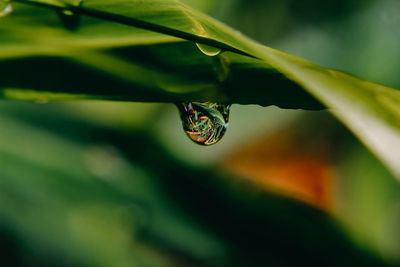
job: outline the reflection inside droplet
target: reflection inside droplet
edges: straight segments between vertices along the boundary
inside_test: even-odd
[[[43,99],[39,99],[34,102],[37,104],[45,104],[49,103],[49,100],[44,98]]]
[[[0,17],[4,17],[10,14],[11,12],[12,14],[13,8],[11,2],[7,0],[0,0]]]
[[[221,49],[211,46],[203,44],[197,43],[196,44],[196,45],[202,53],[208,56],[216,56],[220,54],[221,53]]]
[[[208,146],[216,143],[221,140],[225,133],[228,125],[230,105],[206,102],[187,102],[183,103],[177,104],[181,117],[183,129],[191,140],[198,144]]]
[[[64,15],[67,16],[73,16],[74,14],[71,10],[64,9],[60,12]]]

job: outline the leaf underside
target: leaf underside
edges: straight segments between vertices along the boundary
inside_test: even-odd
[[[35,1],[17,0],[12,14],[0,19],[0,93],[4,99],[33,100],[59,100],[90,99],[157,102],[204,101],[245,104],[274,105],[284,108],[317,110],[326,107],[372,150],[382,160],[395,176],[400,177],[400,91],[361,79],[342,72],[324,68],[285,53],[258,44],[236,31],[201,13],[174,0],[161,0],[133,1],[87,0],[77,6],[76,1],[39,0]],[[209,57],[201,53],[194,43],[201,43],[221,49],[224,53],[215,57]],[[69,18],[61,15],[64,8],[76,14]]]

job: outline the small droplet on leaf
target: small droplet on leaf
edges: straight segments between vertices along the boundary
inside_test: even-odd
[[[220,54],[221,53],[221,49],[211,46],[203,44],[197,43],[196,44],[196,45],[202,53],[208,56],[216,56]]]
[[[4,17],[10,14],[11,12],[12,14],[13,8],[11,2],[7,0],[0,0],[0,18],[3,17]]]
[[[197,144],[208,146],[216,143],[221,140],[225,133],[228,125],[230,109],[230,105],[206,102],[187,102],[183,103],[177,104],[180,114],[183,128],[188,137]]]
[[[81,19],[80,15],[73,12],[72,10],[66,8],[59,11],[58,10],[58,14],[63,25],[69,30],[77,30],[80,24],[80,19]],[[81,5],[83,1],[78,1],[80,2],[77,2],[76,6],[80,6]]]

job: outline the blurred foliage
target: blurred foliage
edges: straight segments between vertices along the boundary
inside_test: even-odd
[[[0,107],[0,244],[1,266],[295,266],[400,266],[400,234],[398,228],[400,220],[400,187],[388,170],[339,123],[326,112],[285,111],[274,108],[234,105],[229,132],[221,143],[214,147],[197,147],[188,140],[180,127],[178,112],[172,105],[88,102],[38,104],[11,102],[1,102]],[[325,65],[351,71],[365,77],[398,86],[396,34],[392,33],[400,23],[396,18],[397,2],[389,0],[375,1],[339,1],[331,8],[332,1],[205,1],[187,0],[188,4],[201,8],[260,40],[266,40],[276,47]],[[126,58],[130,55],[146,66],[150,57],[159,69],[164,63],[154,51],[142,47],[133,49],[115,49],[114,53]],[[42,77],[48,79],[49,88],[61,81],[52,72],[57,65],[51,61]],[[2,75],[24,84],[19,68],[3,69]],[[192,57],[177,56],[175,73],[182,72]],[[237,90],[256,90],[246,83],[236,83]],[[32,65],[26,65],[26,71],[36,74],[40,71]],[[80,76],[81,83],[87,86],[97,77],[87,80]],[[116,89],[113,82],[103,84],[104,88]],[[142,68],[139,77],[153,68]],[[180,44],[180,49],[190,49],[189,44]],[[196,59],[210,60],[198,54]],[[62,85],[66,86],[70,80],[64,79]]]
[[[380,266],[384,263],[377,257],[367,253],[351,243],[331,217],[315,209],[257,188],[243,180],[226,175],[214,168],[197,167],[175,158],[157,141],[157,135],[143,130],[120,130],[83,121],[68,113],[68,109],[56,103],[38,107],[34,104],[5,104],[1,104],[1,119],[2,129],[0,145],[1,165],[1,202],[0,217],[5,233],[12,233],[11,242],[4,238],[5,246],[13,248],[16,259],[9,254],[3,256],[14,266],[53,266],[54,262],[64,262],[66,266],[189,266],[256,266],[270,264],[277,266],[320,264],[327,266]],[[289,250],[295,257],[285,257]]]
[[[331,0],[324,1],[306,0],[299,1],[293,0],[233,0],[235,1],[226,0],[220,2],[218,7],[214,7],[214,11],[210,10],[212,14],[220,17],[234,27],[242,30],[251,36],[264,43],[268,43],[289,34],[305,25],[316,25],[327,22],[343,21],[368,6],[376,0],[339,0],[335,1]],[[259,25],[263,25],[262,31],[259,30]]]
[[[400,87],[400,81],[397,71],[400,67],[400,63],[397,59],[400,54],[398,29],[400,22],[398,15],[400,11],[400,3],[396,0],[354,0],[326,1],[304,0],[300,1],[290,0],[277,1],[273,0],[254,0],[250,1],[240,0],[233,1],[232,0],[219,1],[213,9],[208,12],[257,40],[270,46],[301,57],[322,65],[352,73],[362,77],[398,88]],[[261,29],[257,25],[264,25]]]

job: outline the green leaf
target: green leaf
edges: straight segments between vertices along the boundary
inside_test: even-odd
[[[400,178],[400,91],[381,85],[357,78],[348,74],[341,72],[324,68],[307,62],[286,54],[269,49],[265,49],[265,57],[274,62],[275,66],[288,75],[289,78],[296,81],[328,107],[330,111],[352,131],[357,136],[380,158],[396,177]]]
[[[321,105],[298,85],[289,81],[281,74],[264,62],[232,53],[225,53],[222,57],[214,58],[204,56],[193,43],[163,35],[150,31],[111,22],[106,20],[83,16],[78,30],[72,31],[64,28],[55,10],[40,7],[15,4],[15,13],[5,18],[0,28],[3,33],[0,37],[0,72],[8,78],[0,81],[3,97],[10,99],[39,100],[102,99],[132,101],[175,102],[193,100],[208,100],[246,104],[276,105],[291,108],[320,109]],[[264,86],[267,82],[272,86],[267,92]],[[121,8],[130,9],[121,4]],[[20,79],[23,72],[24,79]]]
[[[173,0],[126,1],[88,0],[78,5],[75,1],[37,1],[17,0],[14,13],[2,19],[0,27],[0,72],[5,78],[0,81],[3,98],[47,100],[56,99],[106,99],[115,100],[169,102],[196,100],[246,104],[275,105],[287,108],[320,109],[322,103],[357,135],[392,171],[396,176],[400,178],[400,119],[398,104],[400,97],[398,91],[336,71],[324,68],[256,43],[234,30],[201,13]],[[64,27],[57,16],[66,8],[76,16],[81,15],[78,27]],[[223,55],[212,58],[202,55],[192,41],[224,50]]]

